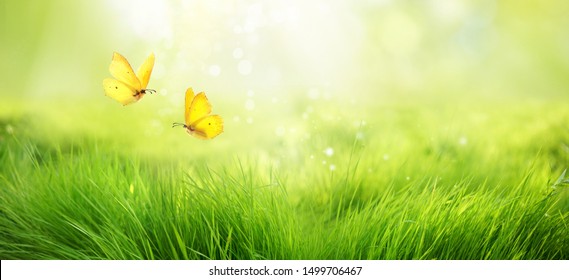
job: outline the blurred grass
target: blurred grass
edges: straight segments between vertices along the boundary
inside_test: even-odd
[[[161,114],[160,96],[147,96],[136,105],[123,107],[106,98],[91,102],[68,99],[46,107],[44,100],[3,103],[0,118],[0,258],[5,259],[566,259],[569,255],[568,225],[569,201],[566,178],[560,175],[569,165],[569,116],[564,98],[498,99],[453,99],[414,98],[406,101],[386,99],[364,104],[343,100],[288,100],[282,111],[275,111],[271,101],[256,100],[256,110],[249,112],[252,123],[231,118],[240,111],[213,100],[214,110],[226,118],[226,131],[213,141],[201,141],[190,137],[181,130],[169,128],[170,122],[181,120],[181,114],[175,110]]]

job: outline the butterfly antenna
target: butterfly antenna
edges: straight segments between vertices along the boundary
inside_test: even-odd
[[[182,126],[186,127],[186,125],[182,123],[173,123],[172,128],[179,126]]]
[[[145,88],[144,93],[152,93],[150,94],[156,93],[156,90],[152,89],[146,89]]]

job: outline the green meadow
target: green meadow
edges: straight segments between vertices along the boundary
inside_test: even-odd
[[[0,95],[0,259],[15,259],[288,260],[320,259],[425,260],[545,260],[569,258],[569,106],[567,75],[569,68],[565,15],[556,4],[568,7],[564,1],[530,4],[466,1],[443,13],[430,6],[408,2],[316,5],[293,0],[292,8],[281,2],[219,4],[170,3],[153,6],[144,2],[131,11],[118,4],[59,1],[43,1],[36,9],[12,0],[0,5],[6,21],[0,31],[3,38]],[[108,68],[113,50],[122,53],[136,70],[150,51],[156,53],[156,62],[149,86],[158,92],[146,95],[139,102],[125,106],[104,95],[102,80],[110,76]],[[212,140],[196,139],[171,123],[184,121],[184,90],[189,87],[206,92],[214,112],[224,118],[224,132]]]
[[[1,153],[1,233],[0,253],[3,259],[567,259],[569,252],[568,218],[569,214],[569,174],[563,173],[569,161],[569,132],[566,121],[569,117],[566,105],[557,100],[473,105],[469,103],[425,107],[423,103],[379,104],[370,109],[365,121],[351,118],[342,108],[324,104],[311,104],[312,112],[307,119],[292,113],[286,123],[297,122],[298,132],[277,136],[270,127],[227,120],[225,133],[208,142],[192,138],[180,129],[168,129],[162,136],[141,135],[152,117],[148,116],[126,120],[128,115],[137,115],[108,99],[108,107],[119,107],[103,117],[91,118],[98,113],[87,109],[54,112],[38,107],[31,112],[23,110],[2,116]],[[233,142],[261,139],[235,151]],[[156,96],[149,96],[140,102],[150,102]],[[332,118],[325,117],[331,112],[336,112]]]

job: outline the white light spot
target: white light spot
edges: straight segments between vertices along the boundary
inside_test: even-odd
[[[324,165],[327,163],[326,160],[323,160],[322,163]]]
[[[314,159],[314,155],[310,155],[310,159]]]
[[[320,93],[318,89],[314,88],[313,88],[309,90],[308,93],[307,92],[309,98],[315,100],[319,98],[320,97]]]
[[[174,111],[173,112],[172,108],[162,108],[158,110],[157,114],[160,116],[172,116]]]
[[[279,100],[277,99],[279,98],[274,97],[271,99],[271,102],[276,104],[276,102],[277,104]]]
[[[252,124],[253,122],[253,118],[252,117],[248,117],[246,120],[246,121],[248,124]]]
[[[465,145],[468,143],[468,139],[464,136],[463,136],[461,137],[460,137],[458,142],[459,144],[464,146]]]
[[[278,126],[275,130],[275,134],[280,137],[284,136],[286,132],[286,129],[282,126]]]
[[[249,75],[252,71],[252,65],[250,61],[246,60],[241,60],[238,65],[238,72],[242,75]]]
[[[333,148],[329,147],[325,149],[324,152],[328,157],[331,157],[334,153],[334,152]]]
[[[390,157],[389,154],[385,154],[384,153],[383,158],[385,161],[389,160]]]
[[[162,96],[166,96],[168,93],[167,89],[160,89],[159,94]]]
[[[331,172],[332,171],[335,171],[336,170],[336,166],[334,164],[330,164],[329,168]]]
[[[211,65],[209,68],[209,74],[212,76],[216,77],[220,75],[221,71],[221,70],[220,66],[216,65]]]
[[[234,122],[240,122],[240,117],[238,116],[234,116],[233,119]]]
[[[362,120],[358,120],[360,121],[354,121],[353,124],[354,127],[364,127],[366,124],[366,122]]]
[[[254,110],[255,106],[255,102],[251,99],[248,99],[245,103],[245,108],[250,111]]]
[[[409,175],[408,177],[407,175],[406,180],[409,181],[410,179]]]
[[[9,123],[8,125],[6,125],[5,129],[8,134],[12,135],[14,132],[14,130],[13,125],[12,127]]]
[[[303,113],[302,116],[303,119],[306,120],[308,119],[308,114],[307,113]]]
[[[241,48],[237,48],[233,50],[233,56],[235,59],[239,59],[243,57],[244,54],[242,49]]]
[[[464,4],[459,1],[449,0],[434,0],[436,1],[431,1],[431,5],[438,19],[442,20],[448,23],[457,21],[465,17],[467,11]]]
[[[154,136],[161,135],[164,129],[162,122],[156,119],[154,119],[150,121],[146,127],[147,128],[145,132],[146,135],[149,136]]]
[[[247,92],[247,96],[249,97],[253,97],[255,94],[256,93],[252,90],[248,90]]]
[[[257,45],[259,42],[259,35],[258,37],[257,33],[249,33],[247,37],[247,43],[250,45]]]
[[[356,135],[356,139],[359,140],[363,140],[364,138],[364,133],[362,132],[357,132]]]

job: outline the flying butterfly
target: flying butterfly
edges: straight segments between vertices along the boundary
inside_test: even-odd
[[[135,74],[131,66],[125,57],[114,51],[112,61],[109,67],[109,71],[114,78],[107,78],[103,80],[103,85],[106,95],[114,99],[123,105],[127,105],[135,102],[141,99],[145,93],[154,93],[155,90],[146,88],[148,84],[154,64],[155,58],[154,54],[151,53]]]
[[[223,132],[223,119],[218,115],[210,115],[212,107],[203,91],[195,95],[192,88],[188,88],[185,95],[185,123],[173,123],[172,127],[183,126],[188,134],[200,139],[211,139]]]

